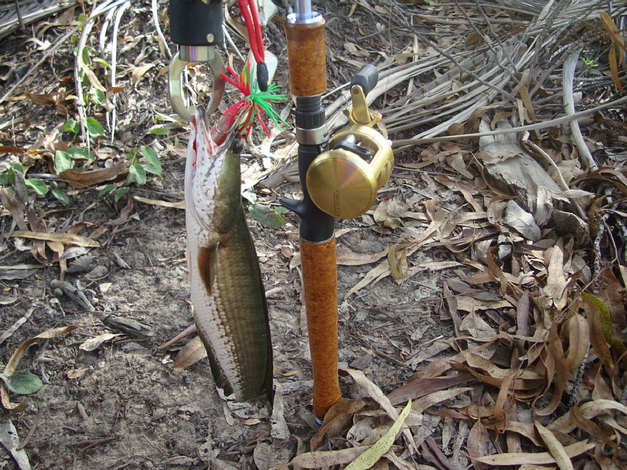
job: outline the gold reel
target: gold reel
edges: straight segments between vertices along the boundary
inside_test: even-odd
[[[353,110],[347,113],[351,124],[337,132],[329,141],[330,150],[322,153],[314,160],[307,171],[306,184],[310,197],[319,209],[336,218],[345,219],[358,217],[370,209],[376,200],[377,192],[387,181],[392,171],[394,158],[390,141],[372,127],[381,119],[379,113],[371,116],[362,87],[355,84],[351,89]]]

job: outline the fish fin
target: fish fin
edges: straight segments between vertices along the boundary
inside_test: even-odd
[[[226,397],[230,395],[235,392],[232,387],[229,383],[223,370],[216,359],[216,356],[211,346],[203,341],[205,348],[207,352],[207,357],[209,361],[211,372],[217,387],[222,389]]]
[[[207,247],[203,247],[199,248],[198,257],[198,267],[201,278],[208,294],[208,295],[212,295],[214,284],[215,286],[217,271],[217,260],[219,244],[217,243]]]
[[[219,242],[208,246],[199,248],[198,257],[198,267],[201,278],[208,294],[211,296],[216,282],[217,276],[218,251],[220,244]],[[208,342],[203,341],[207,354],[213,378],[217,386],[224,391],[225,396],[231,395],[234,391],[232,387],[229,383],[223,370],[216,358],[216,354],[211,346]]]

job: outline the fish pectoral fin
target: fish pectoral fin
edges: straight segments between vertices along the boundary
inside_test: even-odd
[[[219,243],[217,243],[206,247],[200,247],[198,253],[198,265],[200,276],[207,291],[208,295],[212,295],[217,277],[218,253]]]

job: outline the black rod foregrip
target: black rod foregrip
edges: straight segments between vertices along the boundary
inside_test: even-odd
[[[311,242],[320,242],[327,241],[333,236],[334,232],[335,219],[331,216],[320,210],[314,203],[310,196],[305,183],[307,170],[313,161],[320,153],[320,147],[312,145],[299,145],[298,154],[299,173],[303,195],[303,200],[296,200],[283,198],[279,201],[287,208],[298,214],[301,219],[300,226],[300,235],[301,239]]]
[[[169,6],[170,28],[170,33],[172,41],[178,45],[196,46],[217,45],[224,43],[224,35],[222,26],[223,22],[223,7],[222,0],[208,0],[206,3],[201,0],[170,0]]]

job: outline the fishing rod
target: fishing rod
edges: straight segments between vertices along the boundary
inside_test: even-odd
[[[322,421],[330,407],[341,401],[338,371],[338,282],[336,260],[335,220],[357,217],[369,210],[376,198],[377,191],[388,180],[393,164],[391,142],[375,129],[382,116],[369,110],[365,95],[376,86],[378,78],[377,68],[371,65],[363,67],[351,81],[352,110],[347,113],[349,124],[330,135],[321,96],[327,91],[325,29],[326,22],[321,14],[312,10],[310,0],[297,0],[295,13],[289,15],[285,27],[287,39],[290,90],[295,98],[295,131],[298,144],[299,173],[303,196],[301,200],[281,199],[282,204],[300,216],[300,247],[303,284],[313,376],[313,410],[317,420]],[[223,41],[223,13],[221,0],[170,0],[171,36],[180,49],[170,64],[170,91],[173,108],[184,119],[193,121],[193,110],[184,102],[181,77],[186,62],[207,61],[214,76],[214,87],[211,100],[204,114],[210,114],[218,108],[227,80],[248,96],[229,108],[241,114],[247,109],[250,116],[268,115],[277,123],[271,107],[263,104],[281,96],[274,94],[275,85],[268,86],[276,64],[271,53],[264,51],[254,0],[238,0],[249,34],[257,81],[254,85],[244,66],[243,80],[238,80],[230,67],[228,76],[217,48]],[[237,359],[227,358],[223,364],[217,363],[223,375],[230,373]],[[213,291],[207,288],[206,305],[215,303]],[[207,314],[206,318],[222,328],[224,322]],[[240,345],[239,350],[233,346],[233,355],[243,354],[245,348]],[[260,311],[255,314],[257,320],[267,318],[267,313]],[[198,147],[190,146],[192,158],[202,144],[202,139]],[[269,72],[264,62],[266,55],[271,59]],[[211,186],[201,182],[198,187],[203,191]],[[236,377],[245,386],[250,378]],[[192,122],[197,135],[200,128],[197,121]],[[246,119],[243,129],[252,124],[252,119]],[[241,392],[244,399],[255,395]],[[212,350],[210,341],[205,341],[208,350]],[[257,94],[257,88],[268,93]],[[267,133],[263,120],[258,120]],[[230,343],[219,348],[231,348]],[[186,200],[188,178],[186,174]]]
[[[335,230],[335,218],[354,218],[364,213],[373,205],[378,189],[388,180],[393,164],[392,144],[373,128],[382,117],[369,111],[366,99],[367,93],[374,88],[378,80],[377,69],[371,65],[363,68],[351,81],[352,111],[348,113],[349,125],[330,136],[321,95],[327,91],[325,29],[325,20],[321,14],[312,10],[310,0],[297,0],[295,13],[289,15],[285,26],[288,53],[290,89],[296,100],[295,120],[299,173],[303,196],[302,200],[282,199],[280,203],[300,216],[300,248],[304,295],[313,374],[313,410],[317,420],[322,421],[330,407],[341,401],[338,371],[338,302]]]

